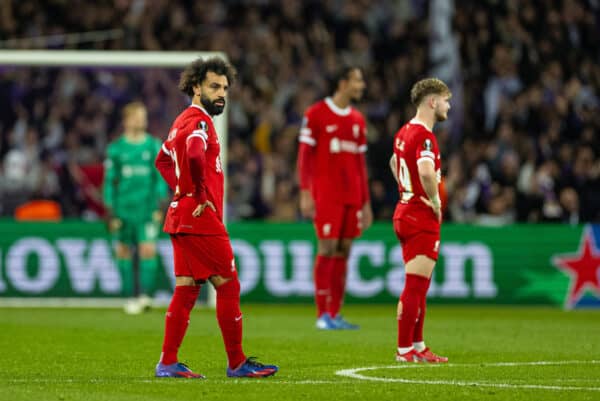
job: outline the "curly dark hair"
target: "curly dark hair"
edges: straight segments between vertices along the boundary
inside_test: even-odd
[[[235,69],[232,65],[221,58],[217,57],[213,57],[206,60],[199,58],[188,65],[181,74],[178,88],[184,93],[192,97],[194,96],[193,87],[199,85],[206,79],[207,72],[210,71],[218,75],[225,75],[227,78],[230,86],[234,82],[237,74]]]

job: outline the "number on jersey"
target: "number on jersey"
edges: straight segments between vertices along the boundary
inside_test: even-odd
[[[402,189],[401,194],[401,200],[405,202],[409,200],[414,196],[410,174],[408,167],[404,158],[399,158],[399,165],[398,172],[401,189]]]

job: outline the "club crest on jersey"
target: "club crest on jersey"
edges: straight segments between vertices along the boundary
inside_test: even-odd
[[[433,147],[432,141],[429,139],[425,139],[425,140],[423,144],[423,148],[428,151],[431,151]]]

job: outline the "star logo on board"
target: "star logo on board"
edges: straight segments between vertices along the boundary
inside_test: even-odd
[[[583,235],[577,253],[571,254],[563,254],[553,257],[553,264],[560,270],[570,277],[570,283],[565,303],[566,308],[573,308],[583,296],[586,290],[590,290],[596,297],[600,298],[600,252],[594,244],[594,237],[590,228],[586,227],[583,231]]]

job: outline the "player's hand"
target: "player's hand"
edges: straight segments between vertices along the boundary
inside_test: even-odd
[[[152,214],[152,220],[157,223],[161,223],[163,219],[163,212],[160,210],[155,210]]]
[[[361,216],[361,222],[362,230],[366,230],[367,229],[372,225],[373,221],[373,214],[371,206],[369,202],[363,206]]]
[[[114,217],[110,217],[107,222],[108,230],[111,234],[117,231],[121,228],[123,224],[121,219]]]
[[[198,217],[202,214],[206,207],[212,208],[211,209],[216,213],[216,209],[213,203],[209,200],[207,200],[207,201],[203,203],[198,205],[194,211],[192,212],[193,217]]]
[[[300,193],[299,205],[302,216],[306,218],[313,219],[315,214],[315,208],[314,201],[310,192],[306,190],[301,190]]]
[[[441,222],[442,218],[441,206],[441,202],[438,200],[437,204],[433,202],[429,199],[422,196],[420,198],[423,203],[424,203],[431,208],[434,212],[439,222]]]

